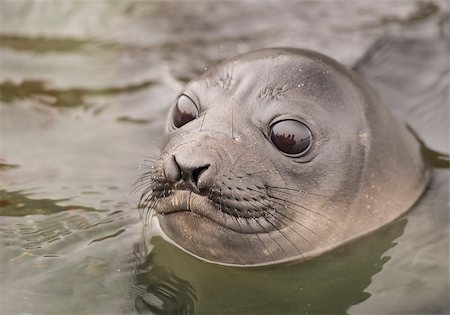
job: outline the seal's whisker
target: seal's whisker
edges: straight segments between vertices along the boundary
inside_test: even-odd
[[[274,209],[272,209],[274,213],[268,211],[266,212],[269,216],[270,215],[276,219],[282,224],[283,224],[289,228],[306,242],[311,246],[313,245],[302,235],[297,231],[290,226],[291,225],[285,224],[285,222],[283,220],[275,216],[273,213],[278,214],[278,212]],[[261,202],[257,200],[254,201],[261,203],[260,204],[265,207],[265,205]],[[303,225],[294,221],[294,223],[300,224],[301,227],[303,227]]]
[[[160,196],[156,196],[152,194],[148,196],[140,206],[142,207],[143,211],[147,211],[154,206],[155,203],[159,201]]]
[[[277,172],[277,170],[273,169],[267,169],[265,170],[258,171],[247,173],[245,173],[245,175],[250,176],[252,175],[264,173]]]
[[[270,237],[275,244],[279,247],[286,257],[288,257],[287,253],[286,252],[282,246],[275,240],[273,236],[272,236],[270,231],[266,231],[268,230],[259,222],[258,218],[259,217],[255,218],[255,222],[262,228],[265,233],[266,234]],[[272,258],[272,255],[271,256]]]
[[[147,184],[151,184],[154,179],[157,172],[157,170],[153,168],[152,169],[139,176],[138,178],[132,186],[131,193],[135,193],[136,191],[140,189]]]
[[[151,152],[147,155],[144,155],[144,162],[155,162],[161,158],[160,153]]]
[[[238,209],[233,208],[233,209],[236,214],[236,215],[235,219],[240,229],[243,230],[243,229],[239,221],[239,219],[244,219],[245,222],[250,226],[249,222],[240,216],[237,210]],[[246,238],[255,255],[257,255],[257,253],[250,239],[250,234],[249,236],[248,233]]]
[[[205,110],[204,113],[201,124],[200,129],[201,132],[203,129],[204,122],[206,117],[207,112]]]
[[[316,196],[328,199],[331,197],[327,196],[306,191],[306,190],[301,189],[297,188],[284,187],[276,186],[265,185],[266,189],[278,190],[282,190],[293,191],[309,195]],[[249,173],[245,173],[246,176],[250,176],[263,173],[277,172],[277,170],[273,169],[269,169],[265,170],[257,171]],[[239,177],[239,175],[232,172],[234,168],[234,167],[229,170],[236,176]]]
[[[140,211],[144,211],[146,210],[146,206],[149,200],[154,198],[152,192],[150,191],[145,194],[142,195],[138,203],[138,209],[142,210]]]
[[[151,186],[152,182],[151,181],[147,181],[147,182],[140,184],[138,187],[134,188],[132,193],[135,194],[136,194],[140,191],[142,191],[141,195],[139,200],[141,200],[142,195],[145,195],[149,193],[149,190],[151,190]]]
[[[166,194],[166,190],[165,189],[161,191],[157,192],[154,191],[152,186],[150,186],[146,188],[146,189],[141,196],[141,197],[138,204],[138,208],[145,210],[149,209],[151,202],[158,202],[160,198]]]
[[[137,180],[136,179],[136,183],[138,183],[144,180],[148,179],[152,179],[153,175],[154,176],[156,172],[157,171],[153,169],[151,170],[146,172],[139,176]]]
[[[245,155],[246,152],[244,152],[246,151],[242,152],[234,162],[233,161],[232,168],[229,170],[230,174],[235,167],[237,163],[240,159],[241,157]]]
[[[148,233],[152,232],[151,231],[153,218],[155,218],[155,211],[154,211],[151,209],[148,210],[150,211],[147,211],[144,221],[144,229],[143,233],[144,237],[147,237]]]
[[[306,207],[284,199],[268,194],[269,198],[270,197],[272,202],[288,207],[283,202],[292,204],[307,211],[310,213],[318,215],[330,221],[332,221],[331,219],[326,216]],[[299,210],[294,208],[289,208],[299,213],[301,213],[311,219],[314,219],[305,213],[300,211]],[[249,187],[247,187],[247,190],[258,193],[260,193],[260,191]]]
[[[267,251],[272,259],[274,259],[274,255],[273,257],[272,253],[265,243],[261,238],[259,235],[260,234],[254,234],[258,239],[261,244],[263,244],[263,246]]]
[[[160,193],[155,196],[154,196],[146,203],[145,208],[146,212],[153,212],[154,208],[157,206],[160,201],[161,196],[165,193],[164,192],[160,192]]]
[[[282,223],[284,223],[287,228],[288,228],[296,234],[306,242],[311,247],[313,247],[312,243],[303,235],[298,231],[288,224],[286,224],[286,220],[290,221],[298,225],[300,225],[301,228],[305,228],[310,232],[317,236],[320,240],[323,240],[321,236],[315,232],[311,231],[302,224],[296,221],[291,218],[285,216],[273,209],[275,213],[271,213],[269,214],[277,220],[278,220]],[[275,216],[279,214],[282,218]]]
[[[279,244],[272,236],[270,233],[270,231],[267,231],[262,224],[258,221],[258,217],[257,217],[253,219],[255,220],[255,221],[265,232],[265,234],[269,235],[269,236],[277,245],[283,252],[287,257],[287,253],[284,250]],[[270,251],[266,245],[265,244],[260,238],[257,234],[256,234],[258,238],[262,243],[272,258],[274,258],[273,257]],[[270,222],[265,218],[267,222],[273,226],[276,231],[277,229],[277,227]],[[246,201],[251,204],[253,204],[248,200]],[[250,225],[248,221],[246,219],[246,222]],[[253,207],[255,206],[253,205],[252,205]]]
[[[138,207],[141,208],[142,208],[142,204],[144,200],[145,203],[146,199],[144,198],[148,198],[152,196],[153,191],[153,187],[150,182],[149,184],[144,190],[142,193],[138,203]]]
[[[157,171],[153,166],[148,170],[143,173],[144,174],[139,175],[137,180],[135,181],[138,182],[143,179],[147,178],[151,178],[153,176],[157,173]]]
[[[150,195],[146,197],[144,201],[140,201],[138,205],[138,209],[140,210],[141,217],[146,211],[148,211],[150,203],[152,202],[156,202],[156,198],[157,199],[154,195],[155,194],[150,194]]]
[[[231,136],[232,140],[236,139],[234,137],[234,108],[232,103],[231,108]]]
[[[294,211],[292,212],[298,213],[307,218],[313,221],[318,224],[322,224],[328,227],[329,227],[336,223],[331,219],[329,219],[326,221],[320,220],[320,218],[314,217],[309,216],[307,213],[301,211],[297,208],[290,205],[284,204],[281,202],[275,200],[271,200],[271,201],[284,207],[289,210]],[[281,210],[280,213],[282,213]]]
[[[237,209],[233,208],[231,209],[235,210],[236,216],[233,216],[237,223],[240,229],[243,230],[243,229],[239,222],[240,215],[238,214]],[[219,210],[223,212],[222,208],[223,196],[221,192],[220,194],[220,199],[219,206]],[[252,249],[255,253],[256,255],[256,252],[249,238],[250,236],[247,235],[247,239]],[[258,238],[264,246],[266,246],[265,243],[258,237]],[[266,248],[273,259],[271,252],[270,254],[270,252],[267,247]],[[246,222],[248,224],[249,224],[247,220]]]
[[[143,218],[144,224],[144,235],[148,235],[147,234],[149,231],[149,218],[150,214],[148,214],[152,211],[146,211],[144,219]]]
[[[134,183],[131,189],[131,194],[135,194],[136,193],[144,188],[150,187],[153,182],[152,178],[148,177],[143,177]]]
[[[149,226],[151,229],[151,222],[155,215],[154,208],[159,202],[160,200],[160,196],[164,193],[163,191],[156,194],[153,192],[145,199],[147,200],[143,205],[142,203],[143,208],[142,209],[141,218],[144,222],[144,229],[143,234],[146,235],[149,231]]]
[[[277,200],[290,204],[303,209],[318,216],[325,218],[325,219],[334,223],[329,217],[323,214],[306,207],[294,202],[271,195],[270,196],[271,198]]]
[[[288,216],[280,212],[278,212],[274,209],[276,213],[280,215],[286,219],[284,220],[289,220],[293,222],[303,228],[317,236],[320,239],[326,243],[327,243],[322,237],[321,235],[307,227],[307,226]]]
[[[139,178],[136,181],[133,185],[132,192],[134,193],[136,190],[141,189],[147,186],[148,185],[150,185],[155,182],[158,178],[159,177],[155,177],[155,173],[157,172],[148,172],[144,174]]]
[[[329,199],[331,197],[327,196],[309,192],[301,189],[295,188],[282,187],[272,186],[267,186],[265,187],[272,190],[276,190],[281,192],[288,193],[283,191],[293,191],[303,193],[309,195],[316,196]],[[295,194],[294,196],[296,196]]]
[[[152,208],[157,205],[158,202],[155,202],[154,206],[151,207],[147,212],[146,222],[145,227],[146,231],[151,232],[152,226],[152,222],[155,217],[155,212]]]
[[[153,200],[148,204],[148,206],[145,211],[147,218],[148,216],[148,214],[154,214],[154,209],[157,205],[159,202],[158,198]]]
[[[302,252],[294,242],[286,235],[280,230],[282,229],[277,228],[276,225],[271,222],[268,218],[264,216],[264,219],[275,228],[275,230],[279,233],[289,242],[294,246],[302,257],[303,257],[303,253]],[[275,219],[277,218],[273,216]]]

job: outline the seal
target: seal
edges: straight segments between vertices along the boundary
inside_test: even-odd
[[[245,266],[264,265],[288,261],[309,259],[371,232],[393,221],[410,209],[426,188],[430,175],[423,156],[421,143],[407,127],[397,120],[370,87],[356,73],[328,57],[313,51],[287,48],[258,50],[233,58],[204,73],[201,77],[189,82],[168,113],[164,148],[161,156],[143,177],[144,187],[139,207],[155,212],[163,232],[178,247],[201,259],[218,264]]]

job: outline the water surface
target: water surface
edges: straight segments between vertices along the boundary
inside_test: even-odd
[[[327,314],[448,313],[448,212],[449,208],[448,133],[448,8],[446,2],[380,1],[373,3],[358,1],[252,1],[203,2],[147,1],[4,1],[0,2],[0,176],[1,314],[224,314]],[[280,46],[309,48],[322,52],[350,66],[357,62],[375,42],[379,43],[371,58],[362,60],[357,67],[384,97],[387,104],[419,134],[431,151],[434,174],[430,188],[414,209],[400,220],[365,239],[306,263],[263,268],[243,269],[215,266],[193,258],[156,237],[144,244],[142,240],[142,221],[136,208],[138,195],[132,193],[133,184],[149,165],[153,156],[159,152],[165,113],[185,83],[223,59],[258,48]]]

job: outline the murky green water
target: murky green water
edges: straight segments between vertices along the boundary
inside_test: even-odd
[[[449,309],[449,168],[445,153],[449,153],[448,58],[448,7],[445,1],[419,4],[413,1],[246,1],[206,2],[144,1],[2,1],[0,5],[0,175],[1,314],[128,314],[143,313],[168,314],[447,314]],[[158,153],[165,113],[184,83],[220,60],[257,48],[275,46],[288,46],[314,49],[329,55],[348,65],[354,64],[381,37],[375,53],[357,67],[383,96],[394,112],[406,121],[435,153],[429,152],[434,168],[433,180],[426,194],[408,215],[377,233],[346,247],[305,263],[253,269],[238,269],[207,264],[187,255],[156,237],[143,244],[142,223],[136,206],[138,195],[132,193],[133,184],[148,165],[146,158]]]

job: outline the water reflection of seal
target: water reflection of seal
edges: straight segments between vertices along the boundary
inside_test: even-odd
[[[420,142],[390,112],[368,86],[354,73],[333,60],[315,52],[295,49],[264,49],[236,57],[205,73],[202,77],[189,83],[169,113],[167,127],[167,141],[161,157],[150,172],[144,175],[147,185],[141,200],[141,207],[155,210],[162,229],[173,242],[186,251],[205,260],[223,264],[244,265],[266,264],[290,260],[311,258],[376,229],[394,220],[408,210],[423,192],[428,182],[428,173],[422,157]]]

